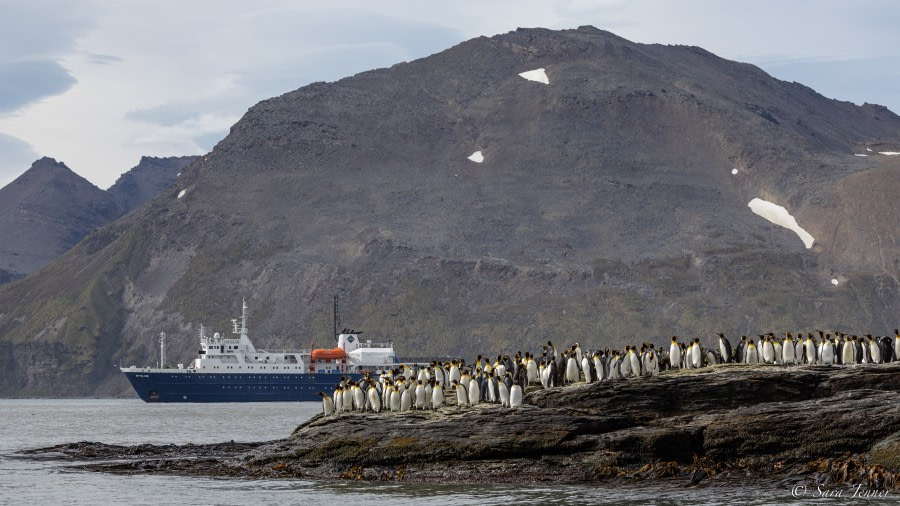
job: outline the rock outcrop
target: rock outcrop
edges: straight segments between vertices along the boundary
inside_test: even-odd
[[[694,371],[666,372],[659,376],[530,391],[522,408],[512,409],[483,404],[470,408],[446,407],[436,412],[352,413],[316,417],[301,425],[286,439],[263,445],[238,455],[226,454],[191,463],[198,450],[191,447],[178,459],[177,452],[165,451],[165,459],[154,458],[161,452],[146,448],[125,462],[89,464],[91,470],[130,473],[154,472],[256,478],[290,478],[392,480],[431,482],[585,482],[611,480],[669,479],[672,483],[700,485],[717,482],[828,485],[859,483],[873,490],[900,490],[900,472],[896,452],[900,429],[900,363],[843,367],[811,366],[796,367],[724,365]],[[86,443],[76,457],[122,458],[132,454],[121,449]]]
[[[132,211],[158,195],[173,183],[182,170],[199,157],[193,156],[171,157],[155,157],[143,156],[139,164],[120,176],[107,192],[117,199],[125,213]]]

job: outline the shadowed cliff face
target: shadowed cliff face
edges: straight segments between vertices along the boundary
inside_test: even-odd
[[[222,332],[245,296],[249,298],[253,338],[260,347],[325,345],[331,330],[330,296],[341,293],[344,323],[367,331],[372,339],[393,338],[400,356],[509,352],[551,338],[597,348],[677,334],[702,337],[829,328],[854,333],[887,333],[900,309],[900,253],[894,188],[900,184],[900,157],[882,154],[900,150],[900,118],[882,107],[832,101],[799,84],[777,81],[753,66],[723,60],[699,48],[637,44],[589,27],[565,31],[533,29],[469,41],[430,57],[360,74],[334,83],[316,83],[255,105],[214,150],[188,167],[176,183],[143,209],[95,233],[41,274],[0,290],[0,337],[10,351],[0,355],[0,390],[4,395],[128,393],[128,385],[108,364],[151,364],[158,359],[152,335],[165,330],[170,336],[168,363],[189,361],[195,351],[196,328],[201,322]],[[766,221],[747,207],[754,197],[782,205],[816,241],[810,249],[791,231]],[[49,350],[66,366],[48,373],[28,358]],[[544,67],[549,84],[525,80],[517,74]],[[467,159],[478,150],[484,157],[480,164]]]

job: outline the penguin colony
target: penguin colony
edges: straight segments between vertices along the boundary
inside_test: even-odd
[[[460,409],[482,403],[491,403],[510,408],[522,406],[524,391],[534,384],[546,389],[583,381],[587,383],[656,375],[665,370],[690,369],[725,363],[767,364],[787,366],[805,364],[846,365],[900,361],[900,330],[895,329],[895,337],[866,335],[862,337],[836,332],[817,331],[818,338],[811,333],[785,333],[779,338],[773,333],[758,335],[757,340],[742,335],[734,348],[724,334],[719,334],[716,348],[704,348],[698,338],[681,342],[676,335],[665,348],[645,343],[641,346],[625,346],[623,350],[583,351],[577,342],[560,354],[550,340],[543,346],[540,358],[529,352],[498,356],[494,362],[479,354],[471,365],[460,359],[423,365],[404,365],[374,377],[367,374],[361,381],[342,380],[331,396],[321,391],[324,415],[354,411],[386,411],[435,410],[454,404]]]

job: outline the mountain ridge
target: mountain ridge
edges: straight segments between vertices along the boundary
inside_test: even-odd
[[[890,196],[899,183],[897,158],[885,154],[900,142],[900,119],[887,109],[830,100],[801,85],[778,81],[751,65],[726,61],[698,48],[636,44],[598,29],[559,30],[529,29],[470,40],[426,58],[366,72],[331,83],[315,83],[253,105],[222,142],[184,170],[176,183],[139,210],[95,232],[40,274],[0,289],[0,307],[19,299],[24,307],[0,313],[0,341],[16,344],[0,356],[0,391],[5,395],[128,395],[128,385],[108,363],[154,363],[158,331],[182,337],[170,340],[170,363],[189,360],[195,349],[194,335],[200,322],[223,331],[244,296],[249,299],[254,340],[261,347],[324,345],[331,330],[330,297],[340,293],[345,317],[374,338],[393,337],[402,356],[524,349],[553,337],[607,347],[674,334],[696,336],[833,328],[880,333],[892,328],[900,305],[896,224],[900,213]],[[816,240],[808,251],[794,233],[752,214],[746,203],[758,197],[784,206]],[[517,74],[544,67],[550,85],[525,80]],[[33,362],[41,350],[53,350],[54,364]],[[484,153],[482,164],[466,159],[476,150]],[[78,368],[88,380],[72,383]]]
[[[175,174],[196,157],[166,158],[143,157],[139,164],[123,174],[113,186],[104,192],[63,164],[47,156],[35,162],[27,171],[0,190],[0,233],[6,240],[0,248],[0,284],[25,276],[38,269],[75,245],[90,231],[131,211],[160,192],[174,180]]]

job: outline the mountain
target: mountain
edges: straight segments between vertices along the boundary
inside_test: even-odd
[[[109,190],[103,191],[72,171],[62,163],[46,157],[35,162],[30,169],[14,181],[0,190],[0,233],[6,239],[0,246],[0,284],[22,277],[42,267],[75,245],[92,230],[129,212],[159,193],[175,179],[177,173],[197,157],[142,158],[139,164],[121,176]]]
[[[367,339],[392,338],[401,356],[492,353],[530,350],[546,340],[592,348],[647,341],[663,344],[673,333],[688,338],[822,329],[881,334],[895,327],[900,303],[900,214],[896,202],[900,179],[900,153],[900,118],[882,106],[833,101],[800,84],[778,81],[752,65],[727,61],[697,47],[636,44],[593,27],[570,30],[525,29],[493,37],[476,38],[429,57],[327,83],[315,83],[254,105],[209,154],[193,162],[170,188],[134,212],[95,231],[41,272],[0,289],[0,395],[129,395],[129,387],[113,364],[153,364],[158,358],[156,334],[167,331],[168,363],[187,362],[195,355],[198,325],[225,332],[245,296],[250,306],[250,331],[259,347],[330,346],[332,294],[340,294],[342,324],[365,330]],[[794,232],[757,215],[747,206],[756,197],[782,206],[814,240],[809,249]],[[543,68],[549,84],[519,76]]]
[[[157,195],[173,183],[180,172],[198,157],[194,156],[170,157],[154,157],[144,156],[137,165],[121,176],[107,191],[119,201],[125,212],[130,212]]]
[[[122,209],[113,197],[70,170],[65,164],[46,157],[37,161],[22,175],[0,190],[0,234],[4,239],[0,244],[0,282],[7,282],[35,271],[72,247],[93,229],[117,218],[122,214]]]

